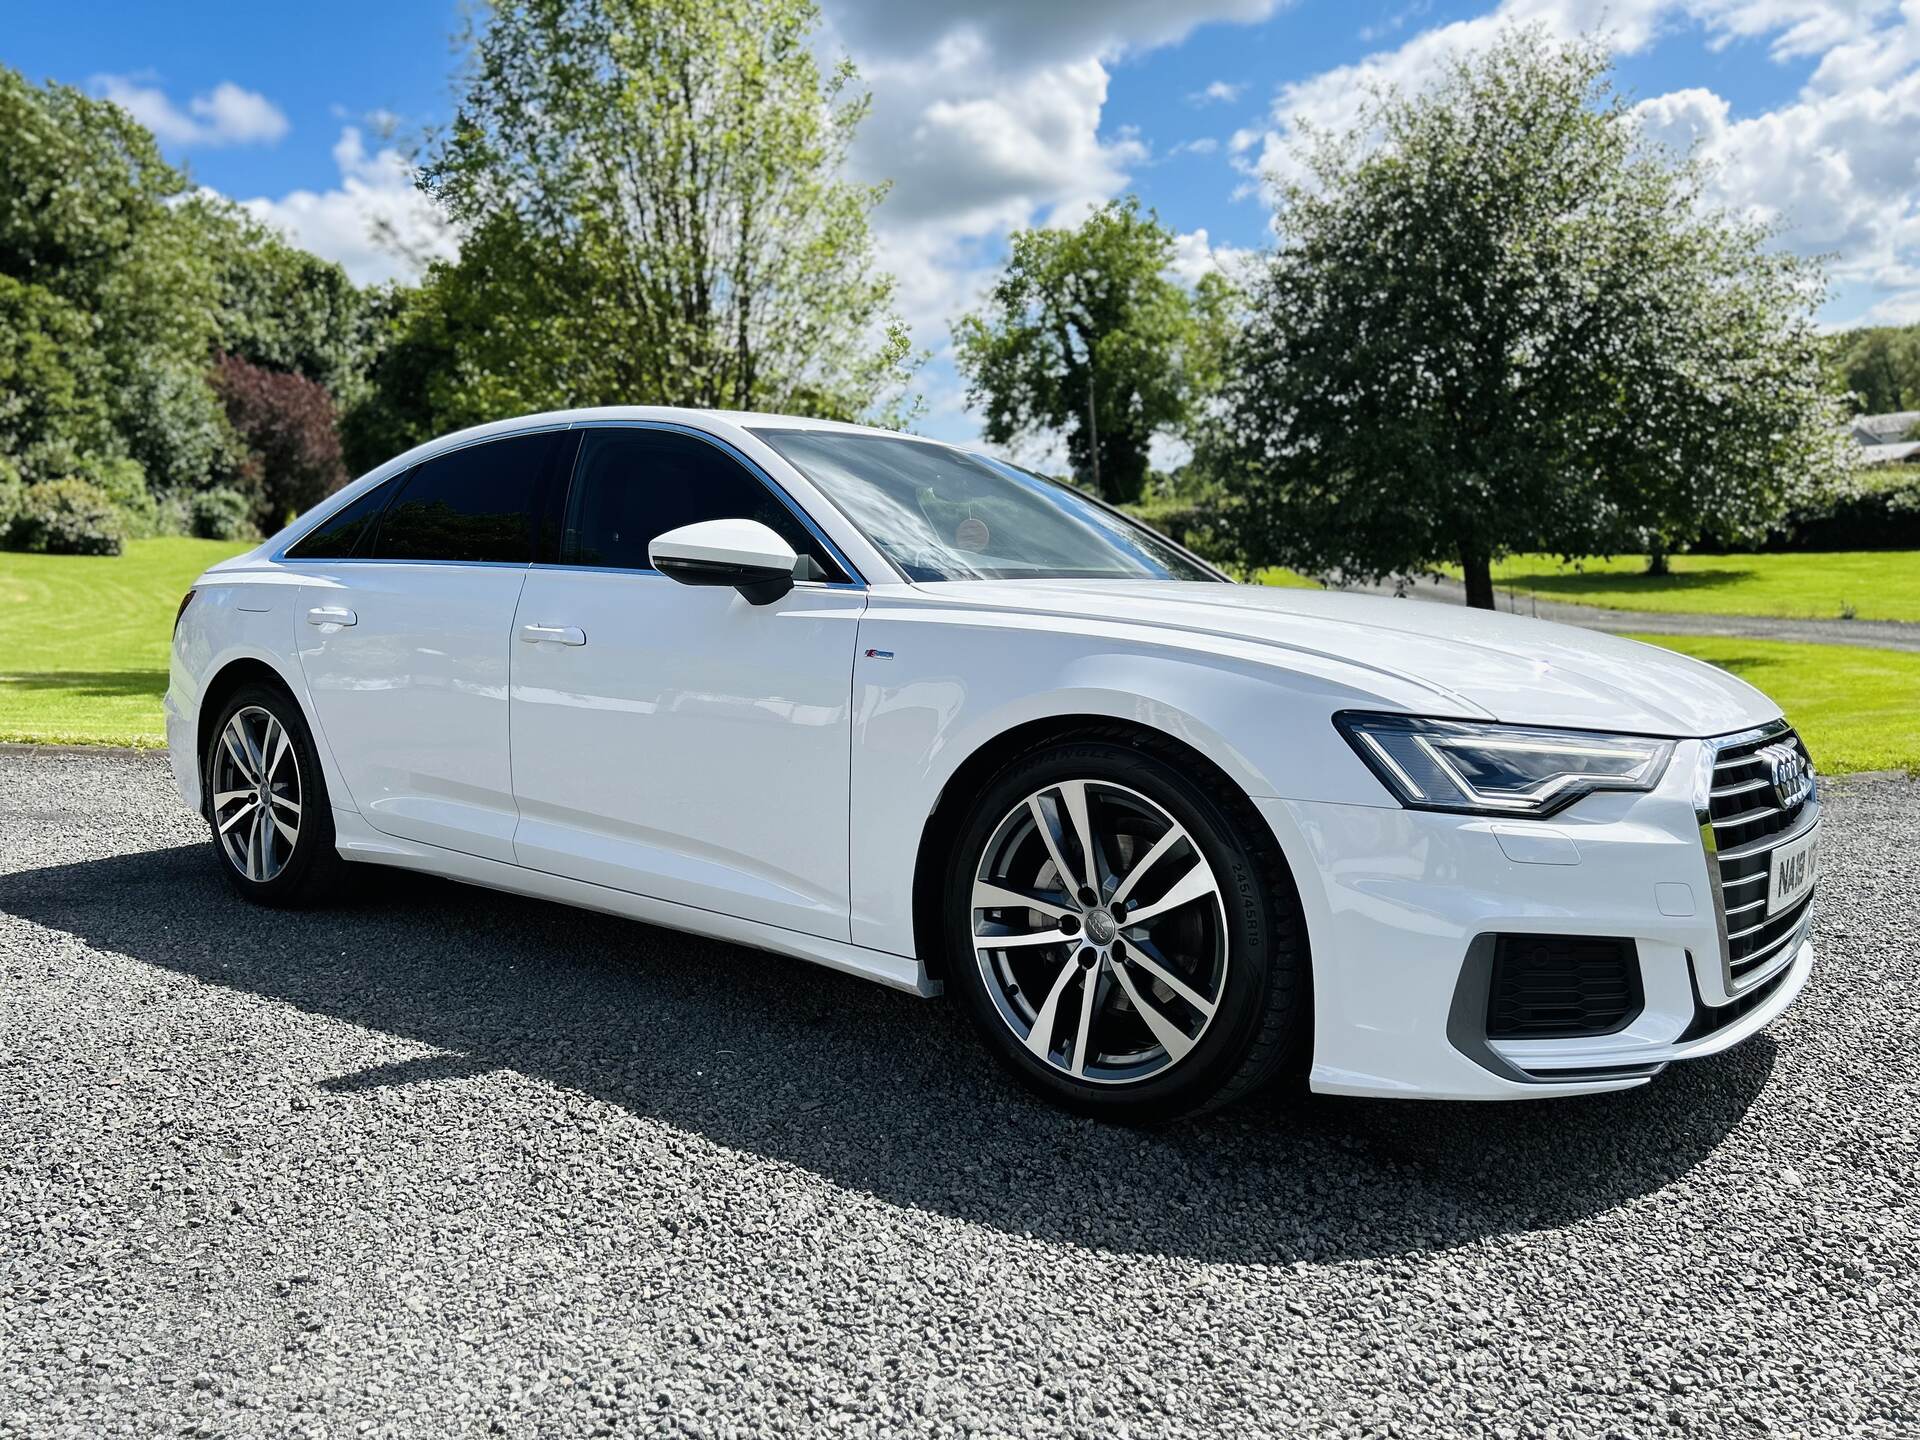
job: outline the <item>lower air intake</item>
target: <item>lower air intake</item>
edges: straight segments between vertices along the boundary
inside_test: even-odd
[[[1630,939],[1531,935],[1500,935],[1496,940],[1487,1015],[1487,1036],[1492,1039],[1537,1039],[1604,1035],[1619,1031],[1644,1009],[1644,997],[1636,948]]]

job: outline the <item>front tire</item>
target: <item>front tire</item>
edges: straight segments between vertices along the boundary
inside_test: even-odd
[[[1058,743],[1016,758],[988,784],[962,823],[948,870],[944,919],[950,981],[989,1047],[1027,1086],[1078,1112],[1129,1122],[1154,1122],[1227,1104],[1270,1081],[1296,1049],[1307,996],[1304,929],[1290,875],[1248,801],[1148,746],[1102,739]]]
[[[329,800],[311,733],[295,701],[284,690],[257,684],[243,687],[228,700],[209,733],[201,771],[214,850],[222,872],[236,892],[252,902],[277,907],[309,905],[330,890],[339,866]]]

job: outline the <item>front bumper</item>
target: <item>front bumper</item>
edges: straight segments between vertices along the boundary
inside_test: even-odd
[[[1714,880],[1701,839],[1693,787],[1704,744],[1683,741],[1655,793],[1592,795],[1549,822],[1503,821],[1381,807],[1275,800],[1258,802],[1291,863],[1306,915],[1314,965],[1314,1047],[1311,1087],[1323,1093],[1409,1098],[1498,1099],[1601,1092],[1642,1084],[1667,1063],[1717,1052],[1751,1036],[1794,1002],[1813,968],[1809,904],[1792,939],[1740,995],[1729,995]],[[1493,935],[1620,937],[1631,941],[1645,1003],[1625,1025],[1609,1034],[1546,1039],[1488,1039],[1484,985],[1474,987]]]
[[[198,761],[197,717],[184,711],[176,699],[182,687],[174,682],[163,700],[163,707],[170,765],[178,792],[189,809],[200,811],[202,807],[201,784]]]

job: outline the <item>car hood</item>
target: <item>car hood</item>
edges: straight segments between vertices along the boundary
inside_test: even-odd
[[[1781,711],[1764,694],[1724,671],[1665,649],[1579,628],[1448,604],[1308,589],[1174,582],[1032,580],[949,582],[916,586],[917,591],[965,606],[1161,628],[1170,640],[1199,650],[1218,640],[1272,647],[1280,664],[1288,651],[1338,661],[1356,667],[1355,686],[1424,713],[1681,737],[1723,734],[1774,719]]]

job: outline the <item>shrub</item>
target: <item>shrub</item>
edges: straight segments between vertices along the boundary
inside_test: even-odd
[[[75,477],[47,481],[27,488],[21,512],[14,520],[6,537],[11,548],[54,554],[79,555],[119,555],[127,533],[124,518],[101,488]]]
[[[165,516],[159,501],[148,487],[144,467],[136,460],[126,456],[110,457],[84,456],[67,473],[82,478],[99,490],[124,519],[126,539],[146,538],[166,532]]]
[[[226,407],[227,419],[247,454],[233,488],[247,494],[252,502],[252,518],[262,529],[272,531],[346,483],[333,400],[323,386],[300,375],[268,370],[228,355],[215,367],[214,385]]]
[[[1766,552],[1920,549],[1920,464],[1904,464],[1857,471],[1833,492],[1793,507],[1758,545],[1709,535],[1690,548],[1701,553],[1760,550]]]
[[[1779,532],[1769,537],[1768,548],[1817,551],[1901,549],[1920,549],[1920,463],[1865,472],[1850,492],[1835,500],[1823,513],[1789,516]]]
[[[0,546],[5,546],[11,526],[23,507],[25,496],[25,487],[18,466],[4,454],[0,454]]]
[[[214,540],[233,541],[253,538],[256,534],[252,521],[252,505],[247,497],[232,489],[222,487],[195,494],[189,504],[188,527],[194,537]]]

